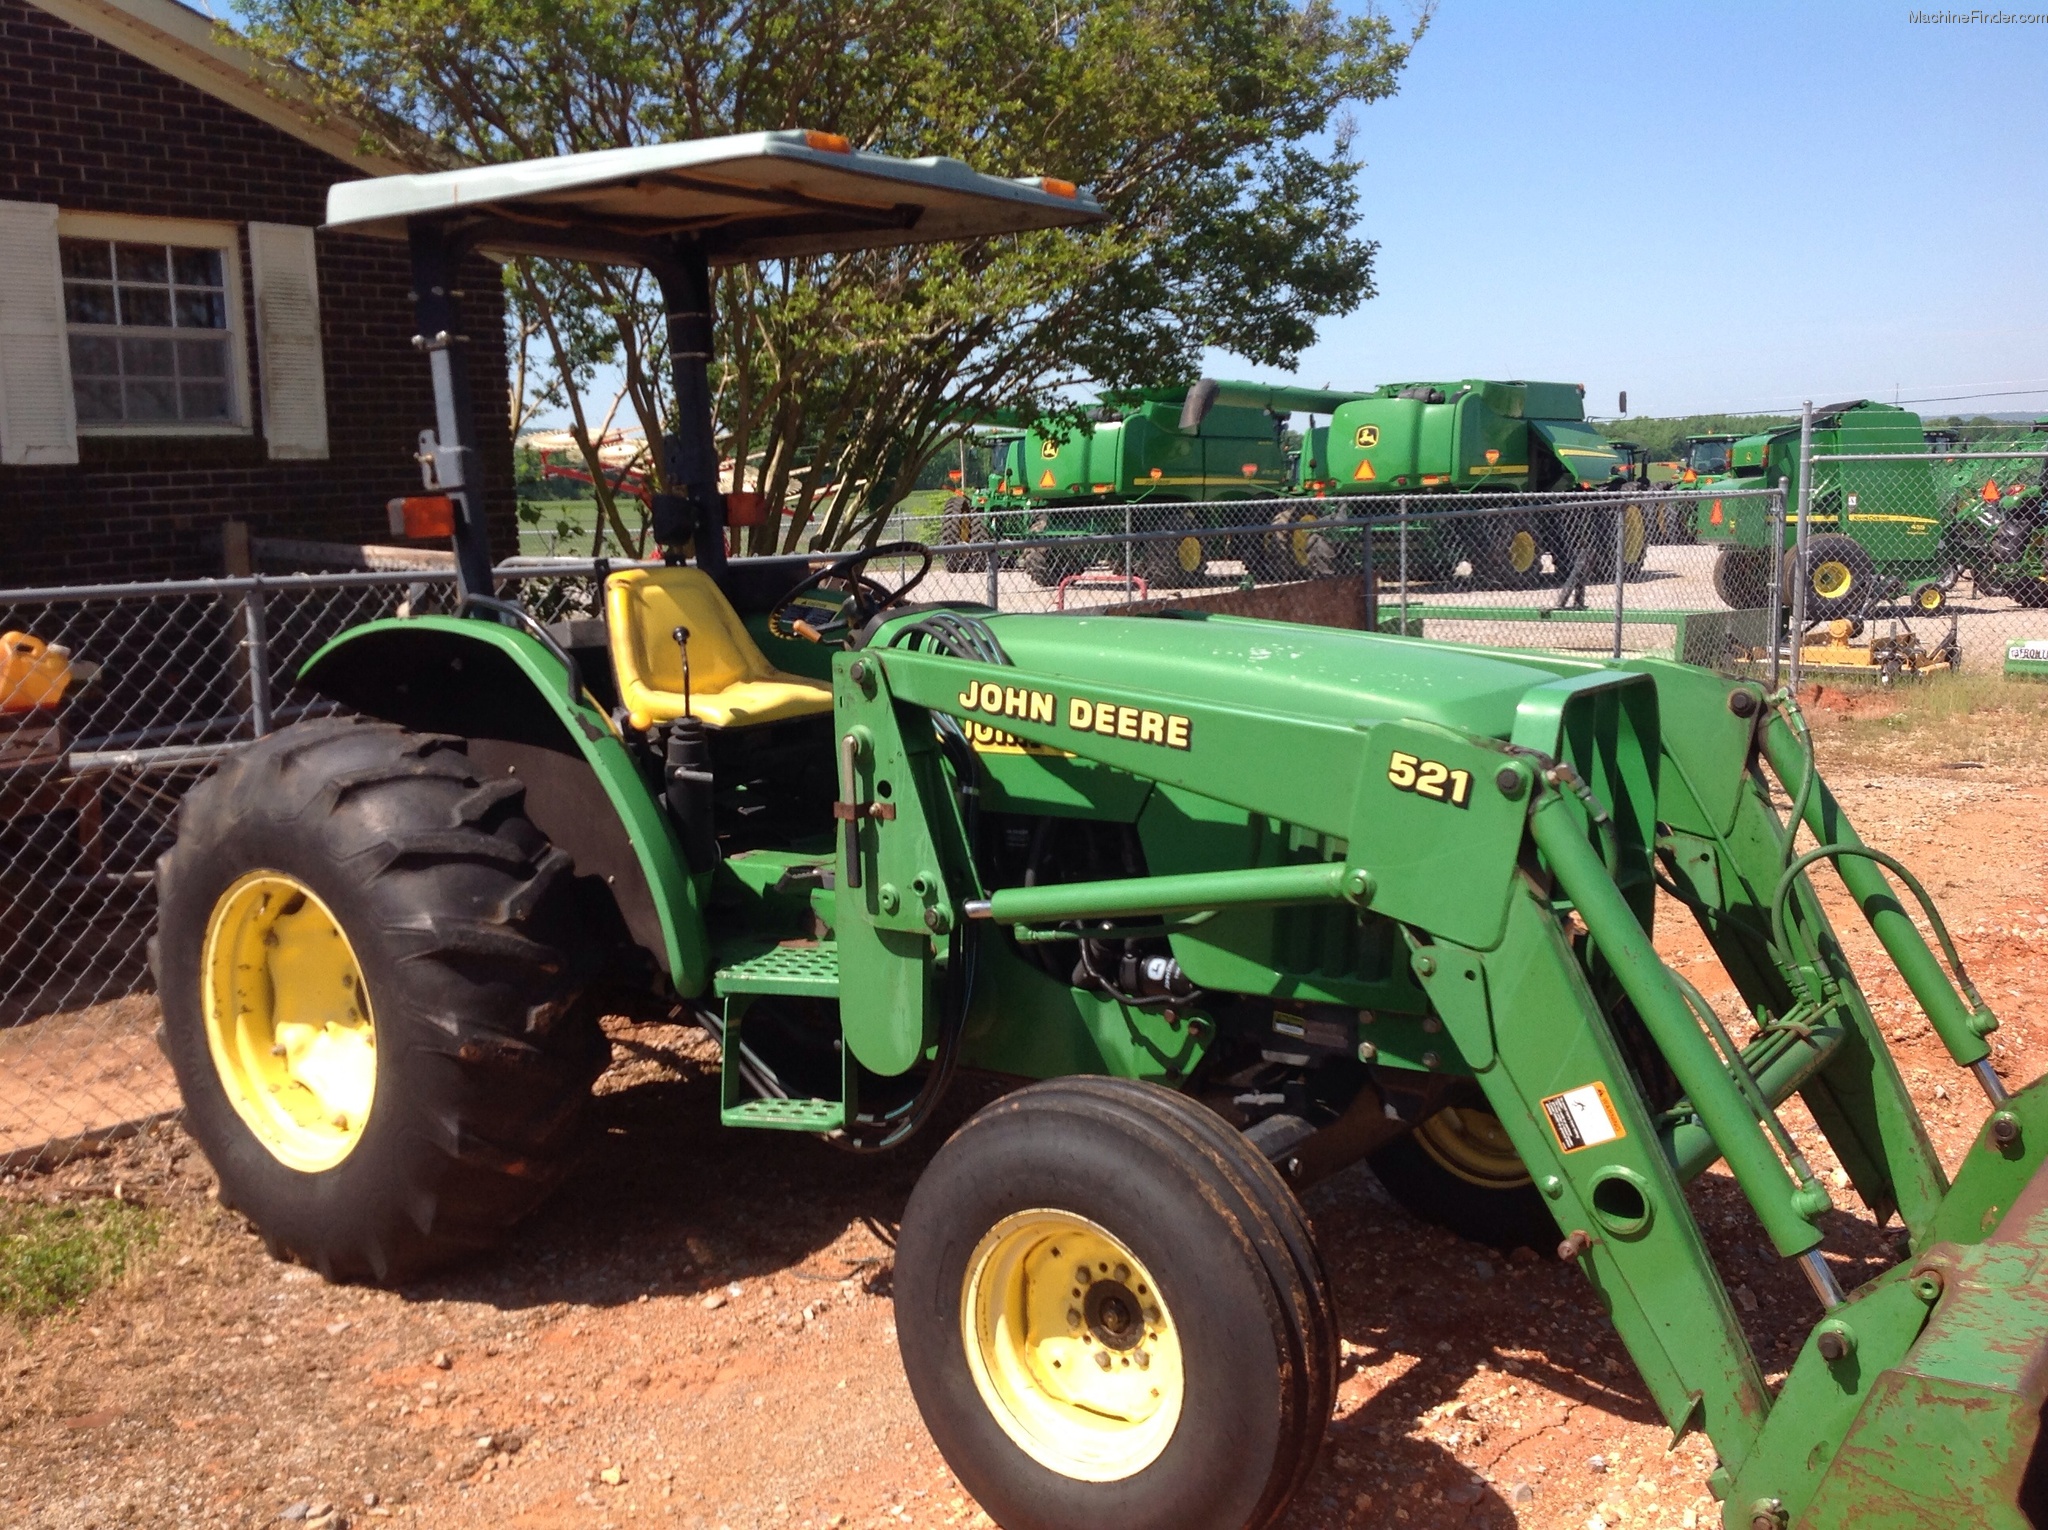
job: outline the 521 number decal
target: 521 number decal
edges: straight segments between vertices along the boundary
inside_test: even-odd
[[[1390,756],[1386,779],[1395,788],[1462,808],[1469,807],[1472,777],[1469,771],[1451,768],[1438,761],[1424,759],[1410,753],[1395,751]]]

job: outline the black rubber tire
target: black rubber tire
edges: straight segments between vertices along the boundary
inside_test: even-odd
[[[1804,615],[1808,623],[1860,615],[1870,600],[1877,577],[1874,563],[1868,551],[1851,537],[1840,533],[1820,533],[1809,535],[1806,557],[1807,570],[1817,571],[1839,565],[1848,572],[1850,582],[1835,595],[1825,595],[1813,587],[1810,572]],[[1782,594],[1788,618],[1793,611],[1798,575],[1796,571],[1799,560],[1796,550],[1787,550],[1782,567]]]
[[[1507,1188],[1484,1187],[1451,1171],[1409,1133],[1373,1154],[1367,1162],[1392,1197],[1416,1219],[1444,1228],[1469,1241],[1507,1252],[1523,1245],[1546,1255],[1555,1250],[1560,1237],[1559,1227],[1542,1194],[1530,1180]]]
[[[1337,572],[1339,561],[1338,551],[1327,528],[1298,532],[1292,530],[1296,522],[1317,520],[1334,513],[1319,502],[1315,505],[1283,509],[1272,516],[1272,531],[1266,535],[1250,534],[1243,538],[1248,570],[1259,582],[1294,582],[1330,578]]]
[[[1585,560],[1584,578],[1588,584],[1613,583],[1616,558],[1614,523],[1616,508],[1612,500],[1590,499],[1585,504],[1558,511],[1560,526],[1553,542],[1563,547],[1561,575],[1568,574],[1574,561],[1583,553]],[[1625,579],[1640,579],[1645,566],[1650,538],[1649,520],[1640,503],[1626,499],[1619,508],[1624,520]]]
[[[1158,532],[1179,531],[1181,536],[1160,536],[1137,543],[1133,560],[1133,572],[1146,580],[1149,591],[1185,588],[1205,584],[1211,547],[1209,540],[1197,535],[1198,528],[1188,515],[1163,515],[1155,524],[1147,525],[1145,516],[1138,516],[1133,523],[1138,530]],[[1192,570],[1181,562],[1181,546],[1192,536],[1198,548],[1198,564]]]
[[[956,493],[946,499],[941,506],[941,542],[945,545],[986,541],[987,521],[974,513],[972,502],[966,495]],[[951,572],[982,572],[986,571],[988,554],[984,552],[949,552],[944,553],[944,567]]]
[[[1031,1086],[982,1109],[940,1150],[918,1184],[903,1218],[895,1267],[896,1318],[902,1362],[924,1419],[949,1466],[1005,1530],[1055,1530],[1102,1522],[1126,1530],[1246,1530],[1268,1524],[1283,1511],[1313,1465],[1336,1394],[1339,1332],[1324,1273],[1300,1207],[1278,1173],[1225,1122],[1193,1100],[1154,1085],[1114,1079],[1068,1078]],[[1160,1456],[1132,1475],[1110,1482],[1083,1482],[1042,1465],[1018,1446],[985,1405],[967,1364],[960,1317],[969,1260],[987,1231],[1011,1214],[1032,1209],[1066,1210],[1104,1225],[1151,1269],[1181,1332],[1186,1390],[1182,1416]]]
[[[1479,588],[1526,589],[1542,586],[1546,578],[1542,565],[1543,554],[1552,549],[1547,546],[1546,534],[1550,529],[1542,516],[1533,514],[1526,517],[1494,516],[1478,519],[1465,534],[1474,585]],[[1526,567],[1518,567],[1517,538],[1526,532],[1533,552]]]
[[[1052,545],[1025,548],[1018,554],[1017,565],[1035,585],[1046,588],[1056,587],[1062,579],[1081,571],[1086,565],[1085,551]],[[1037,516],[1028,524],[1027,537],[1042,537],[1048,535],[1049,519]]]
[[[184,1095],[186,1126],[219,1175],[221,1202],[247,1216],[276,1257],[305,1263],[330,1279],[398,1282],[495,1244],[547,1196],[571,1163],[593,1081],[610,1049],[577,994],[582,979],[566,953],[585,948],[570,862],[523,817],[524,785],[505,778],[480,781],[459,739],[410,733],[388,724],[342,717],[294,725],[237,754],[184,799],[178,841],[158,862],[159,933],[150,946],[164,1017],[164,1046]],[[378,1059],[375,1095],[364,1133],[348,1156],[324,1172],[300,1172],[271,1154],[231,1105],[209,1051],[202,1010],[201,967],[208,923],[221,894],[242,874],[263,867],[295,876],[329,906],[355,951],[373,1013]]]
[[[1740,610],[1762,609],[1767,605],[1769,585],[1769,557],[1763,550],[1734,544],[1724,544],[1717,549],[1711,573],[1712,584],[1718,598],[1731,609]]]
[[[2019,604],[2034,609],[2048,607],[2048,516],[2037,509],[2027,509],[2009,516],[1992,536],[1990,559],[2001,591]]]

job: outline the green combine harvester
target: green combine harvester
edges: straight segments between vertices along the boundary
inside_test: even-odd
[[[1339,1316],[1297,1192],[1360,1158],[1417,1214],[1495,1244],[1551,1247],[1582,1271],[1671,1429],[1710,1435],[1725,1526],[2014,1529],[2046,1522],[2037,1444],[2048,1381],[2048,1089],[2009,1090],[1989,1061],[1994,1020],[1914,879],[1849,824],[1790,701],[1676,662],[1586,662],[1235,618],[1018,615],[912,599],[930,549],[903,543],[809,563],[726,564],[707,372],[716,266],[1085,223],[1102,215],[1075,187],[854,151],[833,135],[781,132],[345,184],[330,193],[332,227],[408,240],[438,405],[434,502],[452,518],[460,611],[369,622],[327,644],[301,675],[346,714],[297,724],[238,752],[188,798],[161,874],[155,973],[189,1129],[271,1251],[338,1280],[400,1281],[500,1241],[565,1175],[607,1047],[596,1020],[623,993],[683,1006],[720,1044],[722,1122],[884,1151],[928,1129],[965,1069],[1015,1082],[940,1145],[904,1211],[893,1279],[901,1360],[932,1436],[965,1487],[1008,1530],[1244,1530],[1273,1523],[1310,1475],[1339,1383]],[[667,562],[610,574],[600,618],[550,625],[494,593],[454,273],[471,250],[643,265],[663,289],[678,410],[654,525]],[[1811,877],[1838,876],[1985,1113],[1953,1179],[1944,1171]],[[1686,1198],[1686,1183],[1724,1162],[1772,1248],[1812,1282],[1813,1320],[1781,1385],[1770,1386]],[[1530,428],[1455,457],[1424,436],[1431,400],[1378,397],[1379,444],[1339,420],[1331,456],[1393,478],[1533,461],[1579,438]],[[1796,1096],[1825,1134],[1869,1213],[1902,1229],[1899,1260],[1845,1292],[1825,1247],[1832,1198],[1779,1119]],[[1744,1019],[1725,1021],[1651,944],[1658,888],[1695,919],[1743,996]]]
[[[995,538],[1040,542],[1019,554],[1019,566],[1038,584],[1049,587],[1122,551],[1106,542],[1079,540],[1157,532],[1133,545],[1133,572],[1152,588],[1171,589],[1202,584],[1213,560],[1239,560],[1254,577],[1268,579],[1319,577],[1334,572],[1335,557],[1327,538],[1287,531],[1295,521],[1314,518],[1313,509],[1283,509],[1273,517],[1275,530],[1216,537],[1202,532],[1242,524],[1242,503],[1279,498],[1297,489],[1297,467],[1285,439],[1286,420],[1294,411],[1326,414],[1356,394],[1303,388],[1205,381],[1196,385],[1110,392],[1092,420],[1071,424],[1042,420],[993,442],[998,463],[985,489],[970,498],[968,510]]]
[[[1329,426],[1328,475],[1341,495],[1392,496],[1441,495],[1502,496],[1629,488],[1628,461],[1586,419],[1581,384],[1468,381],[1387,384],[1335,411]],[[1509,513],[1424,524],[1418,546],[1410,545],[1410,564],[1425,579],[1447,579],[1460,562],[1468,564],[1475,584],[1514,588],[1565,578],[1582,561],[1581,578],[1612,580],[1616,553],[1610,515],[1585,516],[1569,508],[1504,500]],[[1641,506],[1628,504],[1622,552],[1628,577],[1641,572],[1649,533]]]

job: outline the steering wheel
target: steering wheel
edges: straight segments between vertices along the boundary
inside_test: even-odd
[[[783,595],[767,616],[768,631],[778,639],[818,642],[849,637],[881,611],[900,603],[929,574],[934,556],[927,544],[901,540],[845,554],[813,572]],[[865,574],[866,565],[877,558],[915,555],[921,563],[914,576],[892,588]],[[825,589],[829,584],[844,592],[836,597]]]

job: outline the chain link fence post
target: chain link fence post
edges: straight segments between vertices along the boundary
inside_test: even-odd
[[[1810,399],[1802,403],[1796,519],[1792,564],[1793,568],[1792,601],[1789,640],[1789,688],[1796,698],[1800,682],[1803,642],[1806,626],[1807,590],[1810,580],[1807,564],[1810,513],[1813,485],[1813,406]],[[1775,583],[1782,585],[1783,548],[1774,546],[1770,575]]]
[[[1614,511],[1614,614],[1612,637],[1612,657],[1618,661],[1623,654],[1624,598],[1627,571],[1626,544],[1626,505],[1617,505]]]
[[[1769,691],[1774,695],[1779,689],[1783,671],[1784,640],[1783,625],[1784,618],[1783,583],[1781,579],[1771,578],[1767,593],[1767,640],[1769,644]],[[1784,548],[1789,480],[1781,476],[1775,501],[1767,509],[1767,541],[1772,549]]]
[[[244,594],[241,604],[244,630],[242,645],[247,674],[251,726],[254,737],[261,738],[272,732],[273,704],[265,597],[261,575],[255,575],[253,584]]]

